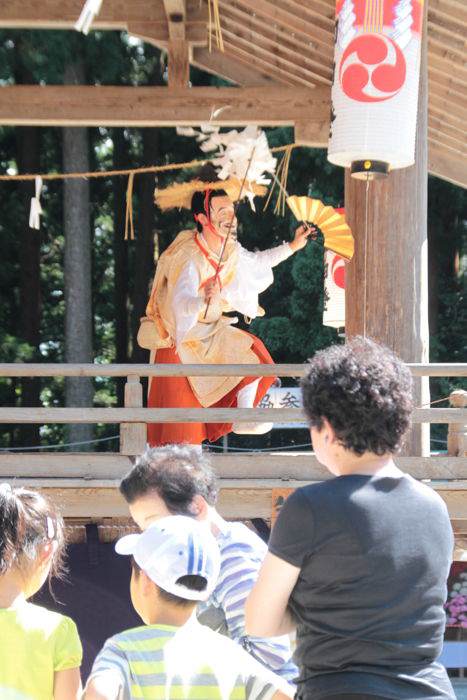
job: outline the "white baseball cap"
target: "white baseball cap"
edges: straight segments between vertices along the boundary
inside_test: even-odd
[[[123,555],[132,555],[136,563],[156,585],[165,591],[185,599],[203,601],[208,599],[215,587],[220,572],[220,554],[218,544],[209,529],[208,525],[186,516],[176,515],[163,518],[153,523],[142,534],[132,534],[120,538],[115,545],[116,553]],[[176,582],[185,575],[197,575],[205,578],[207,582],[206,589],[198,592]]]

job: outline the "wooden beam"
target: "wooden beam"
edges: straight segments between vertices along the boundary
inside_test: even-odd
[[[308,121],[298,121],[295,123],[294,134],[294,140],[296,144],[303,146],[317,148],[322,148],[327,147],[329,136],[329,119],[322,121],[320,128],[316,124],[310,125]]]
[[[255,377],[274,376],[299,378],[303,376],[307,368],[307,364],[262,364],[254,365],[244,364],[240,365],[172,364],[151,364],[77,363],[18,363],[0,363],[0,377],[92,377],[165,376],[179,377],[184,376],[251,376]],[[424,376],[429,377],[467,377],[467,363],[407,363],[408,368],[414,377]]]
[[[104,518],[128,518],[128,507],[118,490],[118,480],[102,481],[86,485],[80,480],[68,479],[70,480],[17,479],[15,485],[40,489],[57,503],[63,516],[69,518],[84,518],[93,520]],[[265,481],[250,485],[247,480],[234,480],[227,484],[222,482],[217,507],[223,517],[239,519],[249,519],[253,517],[270,518],[272,507],[272,489],[278,486],[282,488],[298,488],[305,482],[297,481]],[[451,518],[458,522],[467,520],[467,491],[464,485],[464,489],[454,490],[439,489],[439,493],[446,504]],[[438,489],[434,483],[433,488]]]
[[[442,179],[450,182],[460,187],[467,188],[467,164],[466,159],[461,157],[457,158],[453,157],[447,153],[445,149],[441,148],[429,142],[428,155],[428,169],[431,174]]]
[[[190,75],[189,44],[183,39],[171,39],[168,43],[167,56],[168,54],[168,84],[170,89],[175,88],[188,88]]]
[[[0,27],[31,29],[73,29],[82,9],[84,0],[9,0],[6,2],[0,2]],[[167,28],[167,17],[165,8],[162,2],[149,2],[145,0],[132,0],[126,3],[119,0],[105,0],[99,13],[93,22],[93,29],[104,30],[123,30],[128,29],[128,25],[134,23],[141,25],[145,23],[152,24],[159,24]],[[207,8],[197,0],[188,0],[186,11],[186,20],[188,24],[197,24],[202,26],[206,29],[208,18]]]
[[[169,32],[169,27],[167,23],[145,22],[130,22],[126,28],[128,33],[142,40],[159,48],[167,50],[170,39]],[[197,22],[196,24],[187,22],[185,26],[185,40],[192,46],[205,46],[207,39],[206,26]]]
[[[46,453],[14,453],[0,452],[0,479],[30,478],[77,479],[92,482],[121,479],[133,465],[134,459],[119,453]],[[210,453],[209,458],[214,469],[220,479],[237,479],[248,480],[275,479],[303,481],[317,481],[332,478],[327,469],[320,464],[312,452],[293,452],[284,450],[283,452]],[[418,457],[396,457],[395,461],[401,469],[417,479],[445,481],[467,480],[467,458],[430,456],[422,458]]]
[[[285,87],[223,88],[202,87],[187,89],[176,89],[160,87],[59,86],[8,86],[0,88],[0,124],[51,126],[156,126],[197,125],[209,121],[213,107],[229,106],[216,118],[216,123],[227,126],[255,124],[266,126],[292,125],[297,121],[308,121],[320,128],[323,120],[328,118],[329,110],[330,89],[326,87],[306,90]]]
[[[269,72],[260,70],[256,67],[252,66],[244,57],[239,57],[232,52],[222,52],[213,47],[211,52],[206,48],[194,48],[192,52],[192,57],[191,64],[209,73],[220,76],[225,79],[244,87],[266,85],[270,86],[278,83],[285,82],[279,76],[273,75]]]
[[[169,33],[169,37],[171,41],[184,41],[186,38],[185,28],[186,16],[186,4],[185,0],[162,0],[167,18]]]
[[[238,421],[252,422],[262,422],[272,420],[277,423],[302,423],[307,419],[301,409],[291,408],[191,408],[187,409],[175,408],[46,408],[0,407],[0,424],[8,424],[29,423],[36,424],[59,423],[85,423],[89,424],[106,423],[154,423],[158,422],[179,423],[226,423]],[[413,410],[412,423],[467,423],[467,409],[453,408],[427,408]]]

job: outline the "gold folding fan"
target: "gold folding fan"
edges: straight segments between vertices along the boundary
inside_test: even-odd
[[[299,222],[306,222],[320,229],[324,239],[324,246],[340,255],[348,260],[352,259],[354,252],[354,241],[351,230],[345,221],[344,215],[336,211],[333,207],[325,205],[319,200],[304,196],[289,196],[286,202]]]

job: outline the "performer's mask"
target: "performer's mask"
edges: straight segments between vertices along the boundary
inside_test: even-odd
[[[205,215],[208,222],[203,225],[207,228],[215,235],[223,239],[226,238],[230,231],[230,237],[236,238],[238,222],[235,213],[234,205],[228,196],[211,197],[211,191],[207,190],[205,200]],[[199,215],[196,215],[194,220],[199,221]]]

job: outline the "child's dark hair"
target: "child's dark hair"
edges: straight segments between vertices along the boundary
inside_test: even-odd
[[[404,435],[409,427],[412,408],[412,382],[411,373],[395,354],[385,347],[363,337],[357,337],[347,344],[333,346],[316,354],[311,361],[301,384],[305,412],[311,426],[321,430],[324,417],[329,421],[341,446],[359,455],[370,452],[380,455],[396,453],[400,449]]]
[[[11,569],[16,567],[27,572],[30,566],[36,559],[39,546],[51,541],[56,541],[57,545],[52,556],[52,563],[49,576],[60,576],[63,572],[63,563],[65,546],[64,525],[63,520],[49,500],[41,494],[34,491],[21,488],[13,489],[8,483],[0,484],[0,576],[4,574]]]
[[[156,492],[164,502],[169,511],[173,514],[193,516],[191,509],[193,498],[197,495],[201,495],[209,505],[215,505],[217,497],[217,479],[206,456],[195,449],[184,445],[168,445],[163,447],[148,449],[137,461],[135,465],[122,481],[119,488],[122,495],[129,504],[152,491]]]
[[[189,590],[199,592],[205,591],[207,586],[207,579],[200,575],[186,575],[177,579],[176,583],[185,587]],[[160,598],[170,604],[178,606],[176,607],[187,608],[192,607],[197,604],[197,601],[190,599],[186,599],[168,592],[156,585],[158,589]],[[139,577],[141,569],[134,559],[135,558],[131,557],[131,564],[135,576]]]

